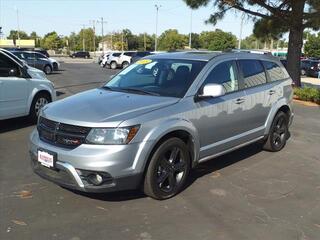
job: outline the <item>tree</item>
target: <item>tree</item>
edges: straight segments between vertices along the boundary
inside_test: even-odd
[[[228,11],[233,10],[244,12],[255,21],[265,21],[269,22],[262,28],[267,34],[274,33],[289,32],[288,61],[288,71],[297,86],[301,86],[300,71],[300,63],[301,51],[303,43],[303,35],[304,29],[310,28],[319,29],[320,25],[320,19],[319,15],[320,9],[320,0],[183,0],[192,8],[198,8],[201,6],[206,6],[210,3],[212,3],[217,7],[217,11],[210,15],[209,19],[206,21],[209,23],[216,24],[218,20],[222,19]]]
[[[196,33],[192,33],[191,36],[191,40],[192,40],[191,44],[191,48],[195,49],[199,49],[201,48],[200,35]],[[189,39],[189,36],[188,37]]]
[[[234,35],[230,33],[224,32],[221,30],[217,29],[214,31],[205,31],[201,33],[199,38],[200,40],[201,46],[206,49],[216,51],[221,51],[231,49],[236,47],[237,40],[235,36]]]
[[[187,39],[185,35],[179,34],[177,30],[175,29],[169,29],[162,33],[159,38],[159,50],[164,50],[171,51],[179,49],[184,49],[184,48],[187,44]]]
[[[43,37],[43,39],[41,41],[41,47],[43,47],[45,49],[50,49],[57,50],[62,47],[63,43],[61,39],[55,31],[52,32],[48,33]]]
[[[41,39],[34,30],[32,33],[31,31],[30,38],[31,40],[32,38],[35,42],[35,47],[40,47],[41,42],[40,38]]]
[[[12,39],[14,40],[18,39],[18,31],[14,30],[11,30],[9,34],[8,39]],[[19,35],[20,39],[29,39],[29,37],[27,33],[23,31],[19,31]]]
[[[93,51],[94,49],[93,42],[94,36],[94,32],[92,28],[85,28],[87,29],[82,29],[79,33],[79,41],[81,42],[78,42],[78,50],[80,47],[81,51],[82,49],[88,51]]]
[[[319,35],[312,34],[308,36],[308,40],[307,40],[305,45],[304,48],[305,54],[310,57],[316,57],[320,58],[320,33],[317,34]]]

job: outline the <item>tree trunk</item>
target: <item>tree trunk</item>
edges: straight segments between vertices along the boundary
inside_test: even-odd
[[[300,87],[301,85],[301,77],[300,64],[301,52],[303,44],[303,29],[304,31],[303,22],[303,13],[305,1],[301,0],[293,0],[292,3],[292,13],[291,18],[292,24],[290,28],[289,38],[288,55],[287,59],[289,64],[287,65],[288,71],[295,84],[295,86]]]

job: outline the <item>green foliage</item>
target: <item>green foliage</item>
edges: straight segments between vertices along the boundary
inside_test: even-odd
[[[52,32],[48,33],[47,33],[41,41],[41,47],[45,49],[50,49],[57,50],[63,46],[63,43],[61,39],[55,31]]]
[[[308,39],[304,47],[304,50],[306,55],[312,57],[319,57],[320,59],[320,33],[318,33],[318,35],[313,34],[308,36]]]
[[[320,104],[320,89],[308,87],[304,88],[295,88],[294,90],[294,94],[301,100],[314,102]]]
[[[159,50],[164,50],[171,51],[179,49],[184,49],[184,48],[187,44],[187,39],[185,35],[179,34],[177,30],[175,29],[170,29],[168,30],[167,30],[161,34],[158,40],[159,41],[159,45],[158,46]]]
[[[201,33],[199,38],[202,48],[209,49],[207,50],[220,51],[230,49],[232,49],[236,47],[237,41],[236,36],[230,33],[224,32],[218,29],[214,31],[206,31]]]
[[[14,39],[14,40],[18,39],[18,31],[14,30],[11,30],[9,34],[8,39]],[[23,31],[19,31],[19,35],[20,39],[29,39],[29,37],[27,33]]]

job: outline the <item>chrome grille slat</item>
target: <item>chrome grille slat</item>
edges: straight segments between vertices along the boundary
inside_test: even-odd
[[[39,133],[40,139],[50,144],[62,147],[69,148],[74,148],[84,143],[87,136],[91,128],[86,127],[78,126],[57,122],[41,117],[40,117],[37,128]]]

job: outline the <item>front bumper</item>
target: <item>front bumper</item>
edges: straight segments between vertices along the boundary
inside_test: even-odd
[[[65,149],[48,144],[40,140],[36,128],[30,136],[30,149],[31,165],[35,173],[43,178],[55,183],[66,188],[73,189],[85,192],[108,192],[134,189],[138,188],[142,180],[145,165],[148,154],[148,150],[152,143],[136,143],[125,145],[104,146],[90,145],[83,144],[74,149]],[[57,160],[55,164],[55,169],[48,168],[40,164],[37,159],[37,152],[39,148],[53,152],[57,154]],[[89,182],[81,173],[88,171],[94,173],[104,173],[109,178],[100,185],[95,185]]]

